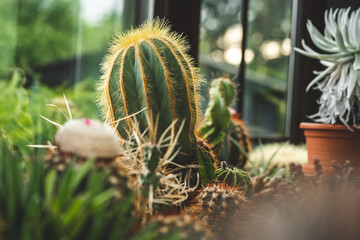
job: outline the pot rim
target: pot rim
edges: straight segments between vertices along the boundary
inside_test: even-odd
[[[299,126],[301,129],[305,129],[324,130],[335,130],[341,131],[345,130],[351,132],[352,132],[349,128],[342,124],[329,124],[321,123],[305,122],[301,122]],[[350,125],[350,128],[355,131],[360,131],[360,129],[354,126],[355,125]]]

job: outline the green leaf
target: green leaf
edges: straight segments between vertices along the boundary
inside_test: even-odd
[[[312,86],[327,75],[328,74],[334,70],[336,68],[337,64],[332,64],[334,65],[330,66],[322,72],[309,83],[306,89],[306,91],[309,91]]]
[[[148,151],[149,159],[146,159],[147,163],[147,166],[150,172],[150,173],[154,173],[156,170],[158,166],[158,164],[160,160],[161,154],[160,149],[156,146],[152,146]]]
[[[95,196],[93,200],[92,199],[92,204],[94,208],[97,208],[104,204],[114,197],[114,189],[111,188]]]
[[[264,167],[264,171],[267,171],[273,159],[276,155],[282,146],[281,144],[271,156],[269,160],[265,163]]]
[[[52,195],[54,190],[56,178],[56,170],[51,170],[47,175],[45,179],[45,203],[44,201],[45,206],[50,207],[51,202],[52,198]]]
[[[235,144],[235,145],[241,152],[246,158],[247,159],[249,159],[249,157],[246,151],[242,145],[240,145],[238,141],[231,136],[229,136],[230,141]]]
[[[93,167],[95,160],[95,158],[91,158],[87,160],[86,161],[83,166],[81,166],[80,170],[76,172],[76,174],[75,176],[70,183],[70,190],[71,192],[75,190],[79,185],[80,183],[89,172],[92,167]]]
[[[331,52],[337,52],[337,49],[332,49],[335,47],[337,47],[336,42],[329,38],[324,37],[318,30],[316,27],[314,27],[310,20],[307,23],[307,27],[308,31],[310,34],[311,39],[317,47],[325,51],[329,51],[329,49],[330,49],[334,50]]]
[[[353,64],[353,69],[357,71],[359,71],[360,69],[360,53],[356,53],[355,55],[354,53],[355,58]]]
[[[209,157],[209,153],[206,153],[202,148],[198,146],[198,157],[199,169],[202,185],[204,185],[204,186],[212,182],[213,182],[216,177],[215,173],[215,169],[211,158]]]
[[[347,98],[349,99],[353,93],[354,90],[358,79],[358,75],[356,70],[352,67],[350,67],[349,82],[348,81],[347,92]]]
[[[340,30],[339,29],[338,25],[336,23],[336,41],[338,46],[340,50],[344,52],[348,52],[348,50],[345,45],[344,42],[344,40]]]
[[[133,235],[132,240],[154,240],[159,239],[158,233],[157,233],[156,229],[158,226],[159,225],[155,222],[148,224],[142,231],[138,233],[134,236]]]

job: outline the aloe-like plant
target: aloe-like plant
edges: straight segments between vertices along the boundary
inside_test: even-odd
[[[359,119],[360,105],[360,43],[359,39],[360,25],[360,9],[350,12],[350,8],[345,9],[326,10],[324,18],[325,22],[324,34],[320,33],[310,20],[307,23],[307,28],[311,38],[315,46],[325,53],[320,53],[310,48],[303,40],[302,43],[303,49],[295,48],[296,51],[306,56],[320,60],[320,63],[327,68],[321,71],[316,72],[317,76],[311,81],[307,87],[307,91],[316,84],[316,88],[320,90],[322,94],[319,100],[320,106],[318,112],[310,117],[318,122],[335,124],[338,120],[349,128],[349,123],[357,124]]]
[[[149,125],[155,126],[157,133],[156,139],[159,139],[166,128],[176,121],[175,131],[181,131],[178,141],[181,148],[180,156],[196,151],[196,144],[197,140],[194,133],[196,128],[197,119],[199,115],[198,102],[199,98],[198,91],[200,80],[198,73],[198,69],[194,66],[192,58],[187,54],[188,46],[183,38],[170,30],[170,25],[161,20],[155,20],[116,37],[102,66],[103,75],[99,90],[99,102],[106,119],[116,126],[120,136],[126,140],[131,135],[133,126],[128,117],[134,115],[141,132],[145,131]],[[189,163],[193,162],[188,159]]]

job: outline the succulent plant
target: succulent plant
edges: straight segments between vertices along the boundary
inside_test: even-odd
[[[211,147],[215,154],[221,161],[225,161],[229,164],[239,167],[243,167],[247,160],[248,154],[251,150],[251,145],[249,135],[247,132],[245,125],[236,111],[230,108],[230,106],[235,96],[235,89],[231,81],[225,78],[219,78],[212,81],[211,87],[209,92],[210,96],[210,100],[205,113],[205,123],[199,131],[199,136],[205,140]]]
[[[127,139],[132,132],[133,125],[128,116],[134,116],[141,132],[145,131],[149,125],[156,127],[156,140],[160,138],[167,128],[176,120],[175,132],[181,131],[178,141],[181,150],[180,157],[196,151],[196,144],[197,140],[194,134],[199,113],[198,104],[199,97],[198,88],[200,81],[198,70],[194,65],[192,58],[187,54],[188,46],[185,40],[179,35],[170,31],[170,27],[165,21],[156,20],[118,36],[109,49],[109,53],[102,65],[103,76],[99,91],[99,101],[103,114],[110,123],[117,127],[118,133],[122,138]],[[195,159],[184,157],[182,161],[192,163]]]
[[[254,193],[254,188],[249,176],[249,175],[246,171],[236,168],[231,168],[226,166],[226,162],[222,162],[220,168],[215,171],[216,175],[216,179],[220,182],[232,187],[239,189],[240,191],[244,191],[246,195],[248,198],[252,197],[253,191]]]
[[[358,37],[360,30],[360,9],[350,12],[350,7],[346,9],[327,10],[324,17],[325,23],[324,35],[320,33],[309,20],[307,24],[307,28],[313,43],[318,48],[325,53],[320,53],[312,49],[302,41],[303,50],[298,48],[294,49],[303,55],[320,60],[320,63],[327,68],[321,71],[316,72],[317,76],[311,81],[307,87],[308,91],[313,85],[317,84],[316,88],[320,90],[322,94],[319,100],[320,106],[318,112],[310,117],[318,122],[329,123],[334,124],[339,120],[349,128],[349,122],[355,123],[360,117],[356,116],[360,110],[360,85],[359,81],[360,67],[360,45]]]

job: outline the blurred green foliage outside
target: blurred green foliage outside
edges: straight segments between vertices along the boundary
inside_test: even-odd
[[[55,89],[50,89],[42,85],[37,82],[33,84],[31,88],[24,88],[23,86],[26,80],[21,70],[15,70],[9,74],[9,79],[0,79],[0,89],[5,89],[0,96],[0,142],[4,142],[11,150],[19,152],[23,158],[28,159],[33,155],[35,149],[26,146],[29,145],[46,145],[48,140],[52,143],[56,131],[56,127],[42,118],[43,116],[62,125],[68,119],[60,112],[62,111],[68,115],[66,105],[62,94],[66,94],[73,118],[99,118],[95,101],[95,90],[91,80],[87,80],[75,85],[75,88],[66,89],[60,86]],[[51,106],[46,106],[50,104],[56,105],[58,108]]]

